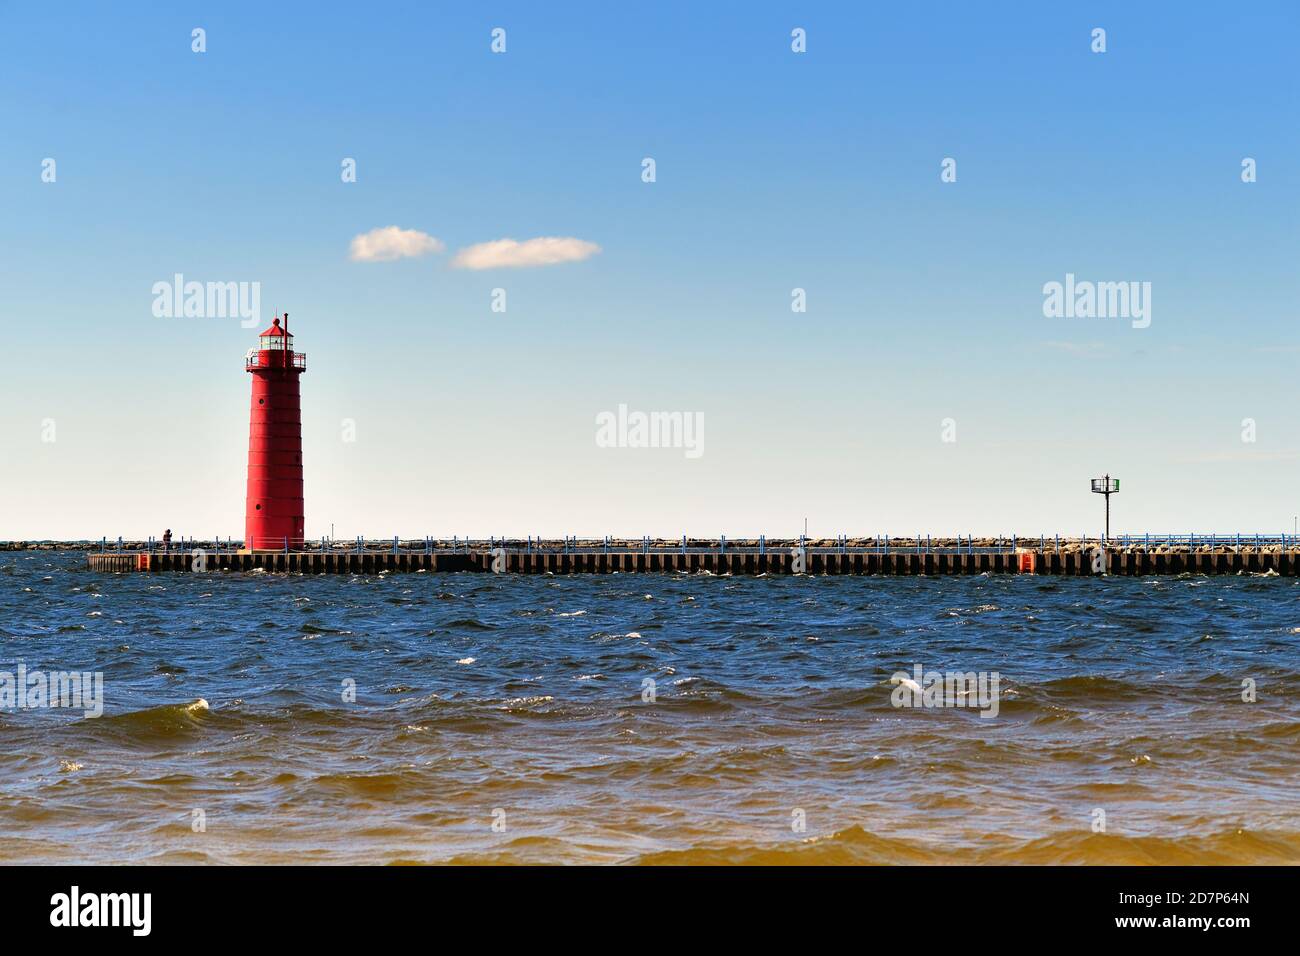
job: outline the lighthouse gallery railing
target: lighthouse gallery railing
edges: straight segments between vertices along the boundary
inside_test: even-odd
[[[261,353],[259,353],[246,357],[246,368],[275,368],[284,367],[281,363],[277,362],[272,359],[265,362],[261,361]],[[292,356],[292,368],[306,369],[306,354],[294,352]],[[276,355],[276,351],[267,352],[268,357]]]

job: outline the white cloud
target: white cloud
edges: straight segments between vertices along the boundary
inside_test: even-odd
[[[352,261],[365,262],[386,261],[440,252],[445,248],[445,244],[436,238],[418,230],[400,228],[395,225],[375,229],[353,237],[350,247],[350,257]]]
[[[459,249],[451,263],[454,268],[477,270],[497,268],[513,268],[532,267],[584,260],[602,251],[598,244],[568,237],[540,237],[521,242],[511,239],[503,239],[478,244]]]

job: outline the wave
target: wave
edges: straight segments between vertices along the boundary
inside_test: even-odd
[[[1129,680],[1097,675],[1075,675],[1034,684],[1033,690],[1057,700],[1073,700],[1091,702],[1146,699],[1162,687],[1158,684],[1154,685],[1138,680]]]
[[[493,630],[497,630],[497,626],[480,621],[475,618],[458,618],[440,626],[439,630],[448,630],[461,629],[486,631]],[[433,636],[436,632],[431,631],[429,636]]]
[[[1069,831],[1029,840],[987,835],[977,844],[935,842],[875,834],[855,825],[826,837],[815,837],[785,844],[717,844],[648,853],[627,861],[644,865],[897,865],[923,864],[1042,865],[1271,865],[1300,863],[1300,831],[1229,829],[1203,835],[1174,837],[1136,836]]]
[[[87,719],[95,731],[103,731],[115,736],[143,740],[181,736],[195,732],[202,728],[210,712],[209,704],[204,698],[198,698],[189,702],[163,705],[114,715]]]

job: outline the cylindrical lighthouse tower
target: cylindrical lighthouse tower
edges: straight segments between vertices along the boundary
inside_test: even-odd
[[[245,550],[302,549],[305,529],[299,376],[305,371],[306,355],[294,352],[286,312],[282,328],[280,317],[275,317],[272,326],[261,333],[258,348],[248,351],[245,368],[252,376],[246,510]]]

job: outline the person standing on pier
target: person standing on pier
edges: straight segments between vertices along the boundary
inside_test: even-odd
[[[162,538],[165,553],[169,552],[172,535],[171,529],[166,529]]]

